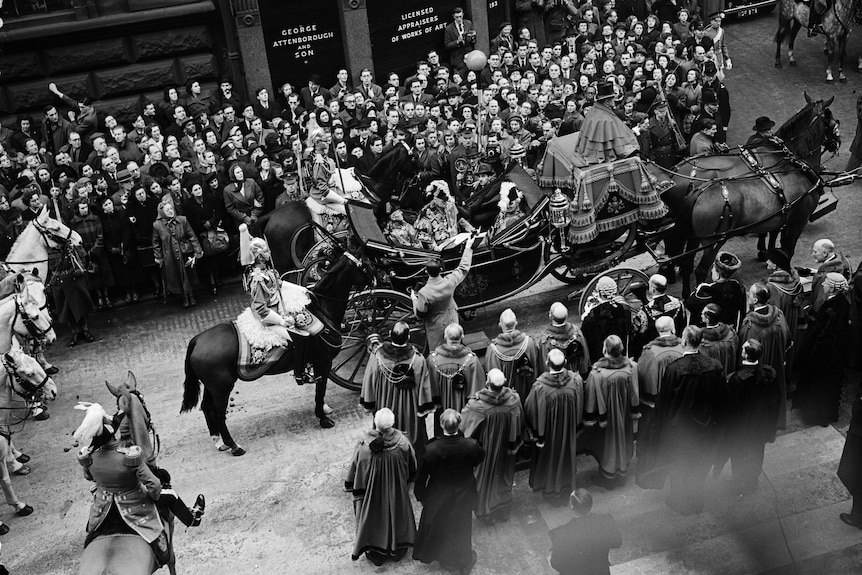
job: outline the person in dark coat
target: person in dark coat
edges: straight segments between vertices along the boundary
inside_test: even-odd
[[[453,21],[448,24],[444,31],[444,41],[445,47],[449,54],[450,65],[454,71],[466,77],[467,67],[464,58],[465,54],[471,51],[475,48],[477,37],[476,29],[471,21],[464,18],[464,11],[461,7],[456,7],[453,12]]]
[[[840,479],[852,496],[852,508],[850,513],[842,513],[838,516],[845,524],[862,529],[862,395],[857,395],[853,404],[850,425],[847,433],[844,447],[837,474]]]
[[[619,548],[622,544],[622,535],[612,516],[607,514],[595,515],[590,514],[593,502],[592,497],[587,490],[581,488],[571,492],[569,504],[575,514],[574,518],[568,523],[553,529],[549,533],[552,544],[549,560],[550,566],[562,575],[610,575],[608,555],[609,550]]]
[[[809,327],[800,347],[796,360],[796,366],[799,377],[793,408],[802,410],[804,417],[814,423],[825,427],[831,422],[838,422],[841,390],[847,352],[846,346],[849,324],[850,304],[845,294],[849,289],[849,285],[844,276],[836,272],[830,272],[823,278],[823,292],[826,298]]]
[[[55,305],[57,321],[67,324],[72,334],[67,347],[73,347],[81,341],[91,342],[95,341],[95,337],[90,333],[87,322],[88,317],[93,312],[94,306],[89,291],[83,264],[86,260],[86,253],[82,246],[74,246],[67,244],[66,252],[59,254],[55,251],[49,252],[49,269],[53,269],[53,275],[49,282]],[[55,264],[53,258],[59,255]]]
[[[79,233],[82,239],[82,245],[87,255],[84,265],[87,272],[86,282],[90,291],[97,293],[97,310],[105,307],[110,301],[108,294],[107,287],[113,284],[113,278],[107,259],[103,243],[103,234],[101,222],[98,216],[91,213],[89,203],[82,197],[77,205],[77,214],[71,221],[70,227]]]
[[[852,171],[857,169],[862,163],[862,92],[857,97],[856,103],[857,125],[854,138],[849,149],[850,156],[844,171]],[[859,515],[862,516],[862,510]]]
[[[717,255],[712,268],[712,275],[713,283],[702,283],[696,289],[685,301],[685,306],[689,311],[693,324],[703,327],[701,312],[707,304],[714,303],[719,306],[722,314],[719,321],[728,325],[738,331],[747,306],[747,298],[745,290],[739,281],[731,277],[741,266],[741,262],[738,257],[729,252],[721,251]]]
[[[138,301],[138,294],[136,288],[140,275],[134,264],[135,243],[133,237],[131,224],[124,209],[116,206],[115,202],[109,197],[104,197],[100,202],[104,246],[116,286],[126,287],[126,301]]]
[[[201,184],[196,183],[191,186],[191,196],[184,201],[183,208],[185,216],[195,235],[199,238],[211,231],[215,232],[219,227],[224,215],[220,201],[209,189],[205,190]],[[212,294],[217,295],[219,270],[222,254],[206,256],[201,260],[201,273],[208,277]]]
[[[468,572],[476,562],[476,554],[472,547],[472,512],[476,508],[478,497],[474,469],[484,458],[484,450],[475,439],[467,439],[459,431],[462,416],[455,409],[446,409],[440,417],[444,435],[430,441],[419,464],[414,492],[423,507],[413,555],[414,559],[427,564],[437,559],[446,570],[458,569],[462,572]]]
[[[164,281],[165,293],[182,294],[184,308],[196,305],[192,287],[197,283],[197,276],[195,272],[195,262],[203,256],[200,244],[186,218],[175,214],[174,207],[171,202],[163,200],[159,205],[159,218],[153,225],[153,234],[152,239],[155,262],[161,267]]]
[[[669,469],[670,487],[667,506],[684,515],[697,514],[703,512],[705,479],[712,462],[715,439],[727,401],[727,386],[722,367],[717,361],[698,352],[702,339],[702,330],[696,326],[687,326],[683,332],[683,356],[670,364],[665,371],[657,406],[657,431],[658,461]]]
[[[765,444],[774,441],[778,427],[780,403],[783,393],[775,369],[767,365],[761,365],[760,361],[763,351],[762,342],[752,338],[744,343],[741,351],[742,359],[740,368],[730,376],[728,384],[730,395],[727,425],[732,476],[732,487],[735,494],[748,494],[757,490],[758,480],[763,465]]]

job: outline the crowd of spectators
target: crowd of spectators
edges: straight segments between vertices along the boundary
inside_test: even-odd
[[[239,223],[251,224],[288,200],[311,196],[322,203],[344,203],[317,174],[321,162],[367,174],[386,148],[400,143],[410,148],[421,182],[445,181],[458,201],[513,161],[535,169],[550,139],[577,131],[602,86],[612,85],[616,113],[639,134],[642,153],[664,164],[687,152],[678,134],[687,141],[700,132],[697,150],[725,140],[731,110],[722,75],[732,68],[718,12],[702,23],[690,7],[663,0],[650,7],[644,2],[575,3],[570,0],[516,2],[515,11],[520,28],[504,22],[492,40],[485,68],[474,72],[464,65],[465,44],[475,40],[469,20],[455,20],[448,55],[431,50],[407,79],[393,73],[376,80],[371,70],[361,70],[355,83],[346,69],[327,81],[314,74],[303,85],[284,83],[274,95],[268,87],[256,87],[247,99],[228,77],[210,94],[198,80],[166,88],[160,102],[141,97],[138,113],[125,126],[117,117],[100,113],[88,98],[72,99],[53,83],[47,87],[56,97],[40,119],[20,115],[14,127],[0,129],[0,258],[4,258],[22,227],[44,207],[84,236],[88,288],[96,308],[110,308],[119,301],[136,302],[142,292],[181,295],[184,306],[195,305],[193,286],[202,278],[216,294],[220,275],[234,264],[224,238],[235,248]],[[458,159],[476,160],[466,172]],[[171,224],[163,229],[153,225],[161,219]]]

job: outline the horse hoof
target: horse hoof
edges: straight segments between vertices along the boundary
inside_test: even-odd
[[[321,428],[328,429],[332,428],[335,426],[335,422],[331,419],[327,417],[323,417],[319,418],[319,424]]]
[[[789,63],[790,68],[791,67],[795,67],[797,66],[797,62],[795,60],[791,60]]]
[[[246,450],[239,446],[230,449],[232,455],[235,456],[242,456],[246,454]]]
[[[840,76],[839,78],[839,82],[842,83],[846,83],[847,81],[847,77],[845,76]]]
[[[757,257],[758,261],[763,262],[767,261],[768,257],[767,252],[763,250],[758,250],[757,255]]]
[[[776,61],[775,64],[775,68],[780,69],[784,68],[783,67],[781,62]]]
[[[332,414],[334,410],[328,404],[324,403],[322,410],[324,415],[328,415]]]

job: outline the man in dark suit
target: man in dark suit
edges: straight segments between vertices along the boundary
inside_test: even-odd
[[[580,488],[570,494],[570,506],[576,516],[568,523],[553,529],[549,533],[552,543],[551,553],[549,560],[551,567],[562,574],[610,574],[608,556],[609,549],[621,547],[623,536],[611,515],[590,515],[593,502],[592,497],[587,490]]]
[[[478,558],[472,548],[472,512],[476,505],[478,497],[474,469],[484,458],[484,450],[475,439],[467,439],[459,431],[461,416],[455,409],[446,409],[440,417],[444,435],[430,441],[419,464],[414,491],[416,498],[424,505],[413,555],[414,559],[427,564],[437,559],[444,568],[450,571],[457,570],[462,573],[468,573]]]
[[[447,24],[444,33],[444,44],[446,49],[449,53],[449,58],[450,64],[454,71],[465,78],[467,68],[464,58],[465,54],[471,51],[475,48],[476,40],[476,31],[471,21],[464,18],[464,12],[462,8],[458,7],[453,10],[453,22]]]
[[[426,106],[429,106],[433,104],[433,100],[432,96],[423,92],[423,87],[422,80],[417,77],[410,82],[409,87],[409,93],[406,94],[399,99],[401,103],[410,102],[417,104],[422,104]]]
[[[303,106],[306,110],[311,110],[315,108],[314,101],[315,96],[322,95],[327,103],[330,98],[330,92],[321,88],[321,77],[317,74],[312,74],[308,81],[308,85],[300,90],[300,95],[302,100]]]

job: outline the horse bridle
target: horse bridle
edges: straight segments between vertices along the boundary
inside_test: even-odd
[[[2,362],[5,369],[10,378],[18,385],[12,385],[13,391],[28,402],[33,402],[37,400],[42,390],[50,379],[50,375],[46,374],[44,378],[37,384],[34,384],[20,376],[16,366],[11,366],[9,360],[4,355]]]
[[[48,324],[47,328],[43,329],[36,325],[36,321],[26,312],[25,305],[21,300],[20,294],[16,294],[15,299],[15,315],[12,321],[13,327],[19,316],[30,336],[38,340],[42,340],[46,339],[46,335],[53,329],[53,320],[48,313]],[[47,302],[42,306],[38,308],[40,312],[47,309]]]
[[[73,231],[71,227],[68,227],[68,232],[65,237],[56,234],[34,219],[32,223],[35,229],[38,231],[45,242],[47,247],[50,247],[49,241],[52,240],[60,244],[63,249],[69,244]],[[43,263],[48,261],[48,257],[42,259],[32,260],[7,261],[3,263],[6,265],[25,265]]]

